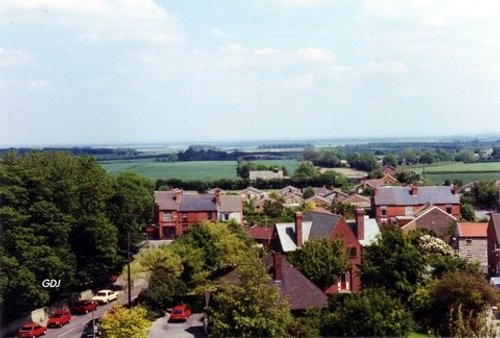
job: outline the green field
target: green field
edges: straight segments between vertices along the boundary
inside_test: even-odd
[[[464,163],[454,162],[452,163],[441,163],[425,166],[425,178],[426,178],[437,184],[442,184],[447,179],[451,181],[456,179],[461,181],[465,184],[478,180],[500,180],[500,162],[478,163]],[[408,166],[407,168],[412,170],[419,174],[423,175],[423,166]]]
[[[124,172],[134,172],[141,176],[147,177],[154,180],[163,179],[178,178],[184,180],[207,180],[230,179],[237,179],[236,172],[237,161],[203,161],[181,162],[168,163],[164,162],[157,162],[153,160],[121,160],[119,161],[104,161],[100,163],[108,173],[115,175]],[[285,166],[290,174],[293,174],[297,166],[296,160],[270,160],[268,161],[255,161],[258,163],[269,165],[280,165]]]

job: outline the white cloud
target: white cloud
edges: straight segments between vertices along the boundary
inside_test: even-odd
[[[273,69],[282,69],[287,68],[301,64],[330,64],[334,62],[336,58],[334,52],[327,49],[310,47],[302,48],[292,51],[287,51],[271,47],[255,48],[254,49],[238,44],[231,44],[219,48],[219,54],[222,56],[223,64],[231,68],[250,68]]]
[[[184,37],[178,19],[170,14],[161,6],[153,0],[67,0],[63,1],[55,0],[8,0],[0,10],[0,17],[21,18],[34,21],[36,23],[61,27],[74,30],[78,42],[90,43],[130,41],[137,41],[155,44],[168,44],[181,41]]]
[[[211,35],[215,37],[227,37],[228,34],[223,30],[219,28],[215,27],[212,27],[210,31]]]
[[[322,5],[327,4],[333,2],[330,0],[273,0],[274,3],[282,6],[291,7],[305,7]]]
[[[30,57],[25,53],[21,51],[17,50],[11,50],[0,47],[0,68],[6,68],[16,66],[22,66],[28,64],[30,60]]]
[[[52,92],[53,88],[50,82],[45,80],[29,80],[24,83],[29,91],[39,93],[43,93]]]
[[[369,74],[379,74],[391,76],[405,76],[409,74],[409,69],[407,65],[400,61],[392,61],[388,61],[370,62],[360,68],[362,73]]]
[[[309,89],[314,87],[315,75],[310,73],[304,74],[299,76],[276,80],[272,82],[272,85],[276,87],[295,89]]]

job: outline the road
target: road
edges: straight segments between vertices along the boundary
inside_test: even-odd
[[[153,322],[150,333],[149,338],[163,338],[167,337],[172,338],[189,338],[196,337],[194,338],[206,337],[203,329],[202,314],[198,313],[195,313],[190,316],[186,322],[178,322],[174,323],[168,322],[169,315],[163,317]]]

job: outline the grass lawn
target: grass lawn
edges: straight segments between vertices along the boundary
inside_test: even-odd
[[[410,331],[408,334],[408,338],[422,338],[433,337],[435,336],[428,335],[424,333],[419,333],[414,331]]]
[[[203,161],[181,162],[168,163],[166,162],[157,162],[153,160],[145,159],[147,160],[132,160],[104,161],[100,163],[108,173],[115,175],[120,173],[129,171],[154,180],[163,179],[178,178],[184,180],[207,180],[230,179],[236,179],[236,161]],[[291,175],[295,171],[297,164],[295,160],[271,160],[269,161],[256,161],[256,163],[279,165],[284,165]]]
[[[500,180],[500,162],[478,163],[467,163],[453,162],[451,163],[438,163],[425,166],[425,177],[436,184],[442,184],[447,179],[451,181],[455,179],[460,180],[465,184],[478,180]],[[411,166],[404,167],[404,166],[397,168],[405,169],[409,169],[417,173],[422,175],[423,171],[423,165]]]

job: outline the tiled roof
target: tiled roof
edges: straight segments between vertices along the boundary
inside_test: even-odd
[[[304,215],[304,222],[312,222],[311,230],[309,235],[307,239],[311,240],[325,238],[329,236],[333,229],[341,218],[341,216],[336,214],[311,211],[307,211]],[[304,241],[306,238],[304,236]]]
[[[161,211],[162,210],[177,210],[178,206],[177,201],[176,203],[175,198],[176,194],[175,191],[155,191],[154,194],[154,199],[155,203]]]
[[[287,186],[283,188],[278,191],[279,194],[283,195],[294,192],[297,193],[301,194],[301,190],[298,188],[294,187],[290,185]]]
[[[447,186],[418,186],[416,195],[411,194],[412,187],[382,187],[377,189],[374,197],[375,205],[402,205],[400,206],[419,205],[428,203],[435,204],[459,204],[459,199],[458,195],[452,193],[451,187]]]
[[[384,179],[368,179],[364,181],[365,184],[375,188],[382,187],[386,185]]]
[[[220,196],[221,200],[221,204],[219,207],[219,212],[232,212],[241,211],[242,209],[242,204],[241,197],[238,195],[222,195]]]
[[[210,194],[199,194],[195,195],[183,194],[179,211],[217,211],[214,195]]]
[[[315,194],[316,195],[323,196],[333,192],[325,187],[315,187],[313,188],[312,188]]]
[[[492,213],[491,216],[490,221],[488,222],[492,223],[493,227],[494,227],[497,238],[497,243],[500,243],[500,213]]]
[[[328,306],[327,297],[321,290],[299,271],[286,261],[284,255],[282,258],[282,281],[273,281],[271,282],[279,287],[281,298],[287,298],[290,304],[290,310],[303,310],[311,308],[324,308]],[[265,265],[272,277],[274,275],[274,269],[273,258],[272,254],[267,254],[263,259]]]
[[[295,240],[296,239],[295,230],[295,223],[279,223],[275,224],[279,240],[283,251],[285,252],[296,251],[297,247]],[[304,242],[308,240],[311,229],[312,222],[303,221],[302,226],[303,234],[303,238],[302,236]]]
[[[255,239],[263,239],[270,240],[272,236],[273,230],[272,228],[255,226],[247,228],[247,232],[249,236]]]
[[[470,222],[466,223],[458,223],[458,236],[461,237],[487,237],[487,229],[488,223],[473,222]]]

